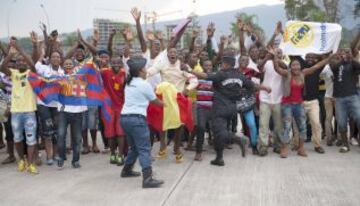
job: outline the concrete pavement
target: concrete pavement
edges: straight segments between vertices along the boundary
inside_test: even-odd
[[[60,205],[68,206],[77,205],[95,206],[100,205],[108,206],[115,205],[147,206],[176,205],[219,205],[223,206],[232,205],[259,205],[280,206],[284,205],[319,206],[323,205],[356,206],[360,205],[360,147],[352,147],[350,152],[346,154],[340,154],[337,147],[325,147],[326,153],[322,155],[314,152],[310,142],[306,147],[309,157],[307,158],[298,157],[295,152],[290,154],[287,159],[280,159],[277,154],[270,152],[268,157],[253,156],[249,148],[247,158],[242,158],[237,147],[225,152],[225,167],[213,167],[208,163],[214,157],[214,153],[208,146],[202,162],[193,162],[194,152],[185,151],[185,161],[181,164],[176,164],[174,155],[170,154],[166,160],[156,160],[153,165],[156,177],[165,180],[164,187],[157,189],[141,189],[141,178],[124,179],[120,178],[121,167],[110,165],[108,155],[100,154],[81,155],[81,161],[82,168],[77,170],[71,168],[69,160],[65,164],[65,168],[60,171],[54,166],[44,166],[39,167],[40,174],[35,176],[25,173],[16,172],[16,164],[6,165],[0,165],[0,206],[21,206],[30,205],[37,206]],[[5,158],[5,149],[1,149],[0,154],[0,160]],[[135,169],[139,170],[138,163]],[[157,149],[152,151],[155,155]]]

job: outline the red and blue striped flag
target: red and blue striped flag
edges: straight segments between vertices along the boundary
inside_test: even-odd
[[[31,72],[28,79],[30,84],[37,95],[44,103],[49,103],[53,101],[59,102],[61,104],[78,106],[82,105],[93,106],[101,106],[101,113],[106,121],[111,121],[111,100],[107,93],[102,85],[102,82],[100,73],[96,68],[92,60],[89,61],[80,68],[74,74],[62,76],[54,76],[47,78],[42,77],[35,73]]]

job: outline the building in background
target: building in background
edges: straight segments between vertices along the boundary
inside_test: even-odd
[[[99,31],[100,39],[98,43],[98,49],[107,49],[108,42],[109,36],[112,30],[116,28],[116,34],[113,40],[113,51],[116,53],[122,49],[125,44],[125,42],[120,32],[125,26],[129,26],[132,28],[133,32],[135,28],[134,26],[127,23],[117,21],[108,19],[94,19],[93,22],[93,28]],[[134,31],[134,36],[136,33]]]

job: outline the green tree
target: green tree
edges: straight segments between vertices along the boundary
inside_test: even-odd
[[[355,2],[354,15],[355,18],[360,16],[360,0],[355,0],[356,4]]]
[[[336,22],[336,23],[340,22],[343,17],[341,14],[342,3],[340,2],[343,1],[343,2],[346,0],[283,0],[285,4],[284,3],[284,8],[286,12],[287,19],[292,20],[315,21]],[[354,18],[360,17],[360,0],[353,0],[355,5],[354,6]]]
[[[254,14],[239,13],[236,15],[236,19],[241,19],[243,22],[251,25],[255,33],[257,33],[261,39],[265,39],[265,35],[264,31],[258,24],[258,16]],[[237,22],[232,22],[231,25],[231,33],[237,36],[239,35],[239,32]]]

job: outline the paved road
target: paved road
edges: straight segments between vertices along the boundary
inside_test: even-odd
[[[170,206],[179,205],[187,206],[192,205],[219,205],[223,206],[232,205],[297,206],[319,206],[323,205],[330,206],[360,206],[360,148],[352,146],[352,151],[347,154],[339,154],[336,147],[326,147],[326,154],[320,155],[313,152],[311,143],[306,145],[309,156],[308,158],[302,158],[293,153],[286,159],[281,159],[276,155],[272,153],[266,158],[249,155],[245,159],[240,156],[238,148],[225,151],[225,167],[215,167],[208,164],[215,154],[212,150],[208,149],[202,162],[193,162],[194,152],[185,152],[185,162],[177,165],[172,154],[166,160],[158,160],[154,162],[156,176],[165,180],[165,186],[159,189],[141,189],[141,178],[129,179],[121,179],[119,175],[122,168],[108,164],[108,156],[103,154],[92,154],[81,156],[82,169],[77,170],[72,169],[67,161],[64,170],[60,171],[55,167],[43,166],[39,168],[40,174],[35,176],[25,173],[16,172],[16,165],[0,165],[0,206],[20,206],[31,205],[35,206],[62,205],[78,205],[95,206],[125,205],[138,206],[166,205]],[[5,159],[5,149],[0,151],[0,159]]]

